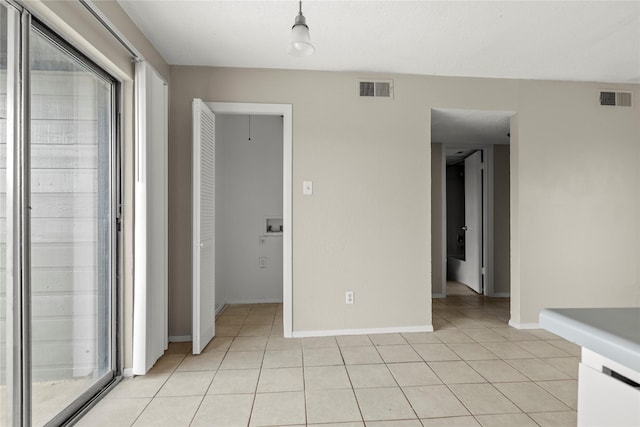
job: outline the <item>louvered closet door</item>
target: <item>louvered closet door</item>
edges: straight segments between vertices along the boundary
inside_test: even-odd
[[[193,336],[193,353],[199,355],[215,334],[215,116],[200,99],[193,99],[193,231],[192,236],[193,248],[192,252],[193,266],[192,278],[193,316],[192,332]]]

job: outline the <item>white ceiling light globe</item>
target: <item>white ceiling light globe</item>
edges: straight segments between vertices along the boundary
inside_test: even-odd
[[[291,35],[291,39],[288,50],[288,53],[293,56],[308,56],[314,53],[315,48],[311,42],[310,37],[309,28],[305,25],[296,25],[292,28]]]
[[[306,24],[306,20],[302,12],[301,1],[299,3],[299,12],[295,19],[291,34],[291,38],[288,50],[289,55],[299,57],[304,56],[308,56],[314,53],[315,48],[311,42],[310,37],[309,28]]]

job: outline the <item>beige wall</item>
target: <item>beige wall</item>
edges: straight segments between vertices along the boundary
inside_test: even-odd
[[[129,17],[115,0],[102,0],[92,2],[125,37],[138,51],[160,75],[168,83],[170,76],[170,70],[169,66],[142,32]]]
[[[521,317],[521,299],[520,284],[521,266],[520,233],[520,209],[519,188],[520,184],[519,175],[520,171],[519,138],[520,129],[519,122],[519,116],[517,113],[510,118],[510,240],[510,296],[511,300],[510,317],[513,321],[520,321]]]
[[[293,326],[295,331],[311,331],[366,328],[426,326],[431,324],[430,295],[430,213],[429,209],[430,179],[429,108],[413,108],[402,102],[378,100],[361,101],[354,96],[358,76],[335,73],[305,73],[281,71],[172,67],[170,142],[170,281],[170,335],[190,334],[190,168],[191,132],[190,102],[193,97],[200,97],[207,101],[293,103]],[[396,84],[396,99],[410,99],[415,96],[409,85]],[[314,181],[314,196],[304,198],[301,193],[302,180]],[[354,290],[356,304],[349,306],[343,304],[346,290]]]
[[[495,296],[501,296],[508,295],[510,291],[510,223],[509,176],[510,170],[509,166],[510,158],[510,154],[509,145],[493,145],[493,152],[494,159],[493,164],[493,217],[494,221],[493,228],[493,245],[494,249],[493,264],[493,278],[494,284],[493,289]]]
[[[638,288],[638,271],[633,267],[638,261],[638,189],[639,179],[637,163],[640,141],[638,108],[603,108],[598,104],[598,90],[611,85],[596,84],[588,85],[552,83],[542,84],[528,81],[521,84],[521,104],[519,108],[519,145],[515,153],[519,162],[517,190],[519,194],[519,236],[520,258],[521,322],[536,322],[540,307],[578,306],[623,306],[631,304]],[[639,86],[635,86],[635,95],[637,100]]]
[[[638,160],[639,141],[638,114],[635,108],[606,109],[598,105],[598,92],[602,84],[394,75],[378,76],[394,80],[395,100],[361,100],[356,95],[357,79],[368,74],[171,66],[170,149],[170,335],[190,335],[190,170],[191,131],[190,102],[196,96],[208,101],[287,103],[293,104],[293,328],[297,332],[348,329],[431,325],[431,181],[430,108],[491,109],[516,112],[511,151],[511,211],[521,216],[512,220],[512,320],[517,323],[535,323],[540,308],[563,305],[623,305],[638,294],[638,242],[639,180],[633,160]],[[302,180],[314,180],[314,196],[302,197],[300,188]],[[344,291],[354,289],[356,302],[352,307],[344,304]],[[638,86],[618,86],[638,91]]]

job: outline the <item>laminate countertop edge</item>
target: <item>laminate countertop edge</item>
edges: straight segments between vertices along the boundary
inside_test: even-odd
[[[541,327],[565,339],[590,350],[623,365],[640,372],[640,307],[623,307],[621,308],[558,308],[541,310],[539,317],[539,323]]]

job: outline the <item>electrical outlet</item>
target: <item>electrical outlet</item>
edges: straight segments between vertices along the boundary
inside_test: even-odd
[[[266,268],[267,266],[267,257],[259,257],[259,268]]]
[[[345,296],[346,304],[354,304],[354,292],[352,291],[347,291]]]

